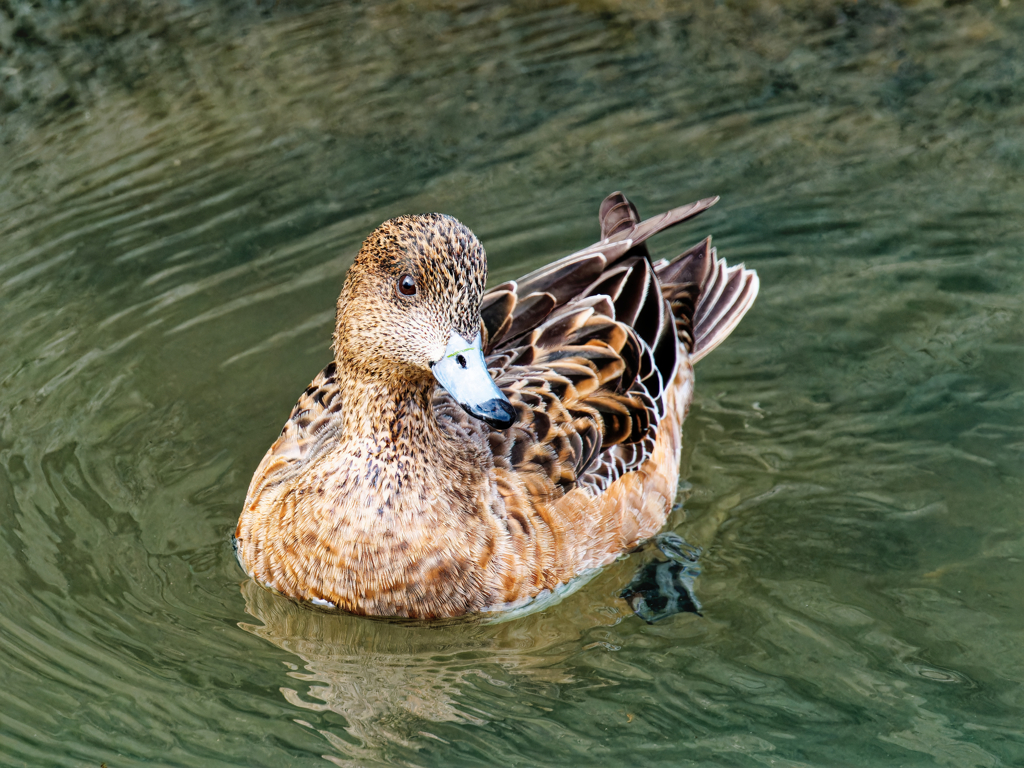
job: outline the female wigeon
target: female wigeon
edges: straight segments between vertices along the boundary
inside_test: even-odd
[[[334,358],[300,397],[280,435],[255,471],[234,537],[239,562],[255,581],[298,601],[357,614],[434,619],[520,607],[635,548],[662,528],[676,494],[683,422],[693,394],[693,364],[725,339],[752,305],[759,289],[755,271],[724,265],[707,238],[671,261],[652,262],[645,241],[655,233],[697,215],[717,201],[711,197],[641,222],[635,208],[621,193],[613,193],[600,207],[601,240],[588,248],[485,292],[487,265],[484,248],[469,229],[449,215],[429,214],[389,219],[367,238],[349,271],[337,305]]]

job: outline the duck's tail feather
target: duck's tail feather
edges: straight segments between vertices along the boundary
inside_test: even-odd
[[[759,280],[755,271],[745,268],[743,264],[731,267],[718,257],[709,237],[670,262],[662,261],[655,265],[655,271],[662,285],[662,293],[669,301],[676,319],[677,333],[689,350],[692,362],[699,361],[725,340],[752,306],[759,290]]]
[[[566,304],[598,294],[607,295],[614,308],[614,318],[631,326],[652,349],[658,369],[670,372],[675,364],[677,347],[672,336],[672,325],[652,287],[660,283],[663,297],[668,300],[675,323],[675,333],[696,362],[726,338],[753,303],[758,289],[757,274],[740,266],[731,268],[717,258],[709,237],[670,262],[663,260],[652,263],[645,241],[651,236],[696,216],[716,203],[717,197],[706,198],[641,221],[635,206],[619,191],[607,196],[600,209],[601,240],[585,249],[547,265],[519,279],[492,288],[484,295],[481,310],[487,355],[504,346],[510,346]]]

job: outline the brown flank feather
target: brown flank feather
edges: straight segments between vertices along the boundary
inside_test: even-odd
[[[402,217],[384,223],[364,242],[339,297],[333,361],[309,385],[253,477],[235,535],[238,558],[246,572],[259,583],[296,600],[359,614],[434,619],[515,607],[607,563],[655,534],[664,524],[676,492],[683,420],[693,396],[693,364],[722,342],[750,308],[758,292],[757,274],[740,266],[728,268],[707,239],[670,261],[652,262],[645,241],[654,234],[697,215],[718,201],[711,197],[641,222],[633,204],[616,192],[600,205],[601,242],[485,293],[486,257],[476,237],[455,219],[437,214]],[[470,416],[435,381],[427,364],[453,329],[467,339],[481,331],[489,371],[516,411],[515,424],[501,432]],[[393,287],[404,274],[414,276],[418,289],[414,302],[400,299]]]

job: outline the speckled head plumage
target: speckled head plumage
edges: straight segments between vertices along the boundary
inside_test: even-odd
[[[348,274],[339,300],[334,345],[336,360],[371,371],[399,366],[429,375],[429,365],[439,359],[453,330],[470,340],[481,330],[480,305],[487,274],[486,254],[479,240],[466,226],[451,216],[436,213],[403,216],[386,221],[366,239]],[[398,286],[406,275],[412,280],[415,292],[407,296]]]

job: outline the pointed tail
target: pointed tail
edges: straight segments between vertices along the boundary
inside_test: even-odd
[[[759,280],[756,272],[741,265],[729,267],[724,260],[719,259],[709,237],[670,262],[661,261],[654,266],[662,285],[663,293],[671,303],[680,337],[689,348],[692,362],[699,361],[725,340],[752,306],[759,290]]]

